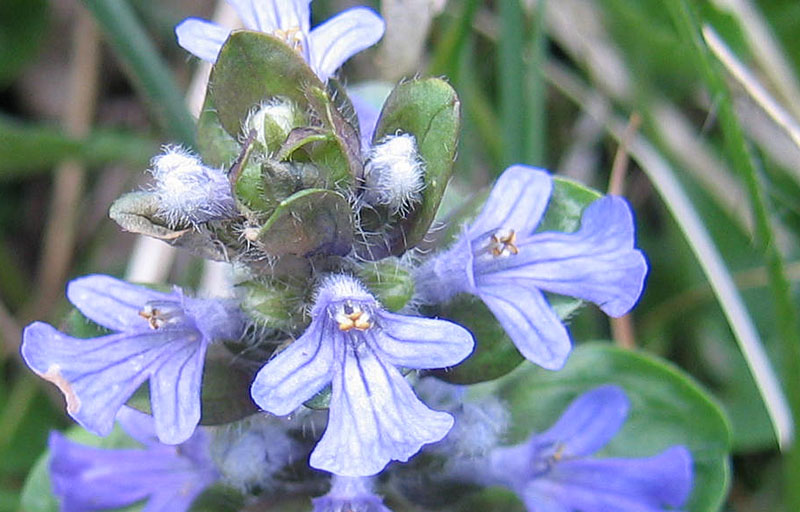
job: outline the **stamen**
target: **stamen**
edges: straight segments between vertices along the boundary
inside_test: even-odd
[[[155,330],[161,327],[164,323],[163,319],[159,318],[159,310],[150,306],[151,305],[146,305],[143,310],[139,312],[139,316],[147,320],[149,325],[151,329]]]
[[[516,234],[514,230],[510,230],[506,233],[501,230],[491,235],[489,245],[492,255],[496,257],[505,256],[516,255],[520,252],[516,244]]]
[[[151,329],[156,330],[163,327],[169,323],[174,323],[182,316],[183,312],[182,308],[176,304],[172,304],[165,301],[156,301],[156,304],[148,302],[138,314],[147,321]]]
[[[288,44],[291,48],[299,53],[303,54],[303,34],[300,27],[293,27],[285,30],[277,29],[272,34],[281,39]]]
[[[364,331],[372,327],[372,325],[369,319],[369,314],[356,306],[346,304],[342,307],[342,311],[336,315],[336,319],[339,325],[339,329],[344,332],[347,332],[353,329]]]

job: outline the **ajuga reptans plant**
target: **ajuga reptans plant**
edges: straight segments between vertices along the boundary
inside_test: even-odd
[[[677,442],[634,457],[593,457],[619,431],[632,406],[621,387],[605,385],[580,396],[551,428],[518,445],[505,438],[510,408],[498,394],[488,407],[469,405],[470,388],[425,383],[500,381],[516,367],[541,373],[568,365],[573,343],[563,320],[587,300],[612,317],[629,313],[641,295],[648,266],[636,243],[633,211],[624,198],[602,195],[543,170],[518,163],[502,172],[484,200],[452,210],[444,227],[435,217],[453,169],[459,135],[460,100],[443,78],[416,78],[399,82],[381,107],[348,92],[335,75],[342,63],[381,39],[385,23],[371,8],[355,7],[311,28],[309,0],[230,0],[246,29],[233,30],[190,17],[175,28],[180,46],[214,65],[193,149],[169,145],[151,161],[149,185],[118,198],[109,214],[125,230],[159,239],[206,259],[229,263],[234,280],[233,298],[197,297],[189,292],[94,275],[74,279],[66,296],[96,334],[88,338],[36,321],[23,331],[22,357],[31,369],[63,392],[69,415],[89,432],[106,437],[118,422],[130,437],[128,446],[86,447],[54,432],[50,440],[50,480],[63,510],[103,510],[141,502],[147,511],[188,510],[196,497],[225,491],[237,495],[235,508],[298,502],[315,511],[384,511],[424,499],[418,485],[405,485],[411,467],[417,480],[461,490],[430,510],[442,510],[487,486],[500,485],[514,492],[529,511],[593,511],[672,510],[686,506],[692,489],[692,455]],[[501,364],[483,364],[500,351],[514,355]]]

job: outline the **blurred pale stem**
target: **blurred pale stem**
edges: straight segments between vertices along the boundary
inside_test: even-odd
[[[704,25],[702,30],[703,36],[710,49],[736,80],[777,125],[787,133],[796,146],[800,147],[800,125],[784,107],[774,99],[770,93],[764,88],[754,75],[736,56],[714,30],[710,25]],[[795,181],[800,182],[800,168],[788,168]]]
[[[170,137],[188,145],[192,145],[195,137],[195,125],[194,120],[183,103],[182,95],[172,76],[172,72],[161,57],[152,41],[126,0],[82,0],[83,4],[90,10],[130,75],[133,83],[147,100],[151,111],[163,123]]]
[[[3,301],[0,299],[0,336],[2,336],[2,344],[0,344],[0,361],[4,360],[8,357],[16,354],[21,336],[21,329],[18,322],[10,312]]]
[[[135,282],[165,282],[173,264],[177,249],[159,240],[143,236],[138,236],[129,261],[126,273],[126,278]],[[190,113],[195,118],[199,116],[206,93],[206,89],[212,65],[202,60],[198,65],[192,78],[185,100]],[[221,0],[217,4],[213,21],[221,26],[240,27],[241,22],[236,15],[235,10],[227,3]],[[216,270],[209,270],[211,275],[217,276]]]
[[[736,17],[751,49],[750,55],[767,76],[781,97],[787,108],[792,111],[795,117],[800,117],[800,89],[794,69],[787,56],[781,47],[767,21],[759,11],[756,4],[751,0],[712,0],[717,6],[726,10]]]
[[[43,250],[40,258],[34,297],[24,314],[27,319],[44,315],[61,295],[74,252],[75,236],[80,202],[84,187],[85,171],[83,165],[73,159],[62,163],[56,170],[53,183],[50,212],[45,230]],[[73,48],[67,95],[63,117],[64,130],[71,136],[82,137],[88,133],[94,116],[97,93],[100,55],[99,46],[99,32],[90,14],[84,8],[76,7],[77,19],[73,34]]]
[[[631,116],[619,144],[613,163],[608,190],[608,195],[624,195],[624,184],[629,162],[628,153],[628,147],[635,136],[641,123],[641,117],[635,111]],[[619,346],[629,349],[635,348],[636,344],[632,317],[630,313],[618,318],[610,318],[610,322],[613,339]]]
[[[433,17],[437,14],[438,3],[433,0],[382,0],[381,5],[381,14],[386,23],[386,30],[379,49],[379,55],[376,61],[381,70],[381,75],[388,81],[395,82],[399,79],[419,73],[425,44]]]

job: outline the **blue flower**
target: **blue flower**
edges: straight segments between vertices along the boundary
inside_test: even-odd
[[[477,295],[493,313],[523,356],[544,368],[558,369],[563,366],[571,348],[568,332],[545,298],[543,291],[574,297],[596,303],[607,314],[615,317],[624,315],[635,305],[642,291],[647,265],[643,254],[634,247],[634,225],[631,209],[623,197],[607,196],[595,201],[584,210],[580,228],[576,233],[535,232],[542,219],[552,191],[552,179],[546,171],[516,164],[501,175],[491,192],[482,211],[451,248],[427,261],[416,274],[416,285],[422,301],[445,302],[458,293]]]
[[[383,20],[371,9],[363,7],[350,8],[311,30],[310,28],[310,0],[226,0],[234,7],[247,29],[272,34],[284,40],[300,53],[324,83],[346,61],[355,54],[375,44],[383,35],[385,27]],[[210,22],[189,17],[175,28],[179,45],[199,58],[214,63],[231,30]]]
[[[473,464],[473,469],[484,472],[484,484],[505,486],[514,491],[524,502],[529,511],[542,512],[660,512],[684,506],[691,491],[693,475],[691,454],[684,446],[674,446],[654,456],[646,458],[588,458],[608,443],[625,423],[629,409],[629,402],[623,390],[612,385],[596,388],[580,396],[567,409],[555,425],[545,432],[531,436],[527,442],[516,446],[497,448],[491,453],[488,464]]]
[[[201,382],[206,351],[212,341],[218,339],[238,339],[243,325],[243,318],[231,302],[188,298],[178,289],[170,293],[162,293],[102,275],[92,275],[70,281],[67,290],[67,297],[84,315],[101,326],[120,332],[91,339],[78,339],[65,335],[46,323],[34,322],[23,331],[22,356],[28,366],[40,376],[58,386],[66,398],[68,413],[87,430],[99,435],[110,434],[116,413],[144,381],[150,379],[150,396],[156,431],[161,442],[172,444],[184,442],[191,436],[200,419],[200,402]]]
[[[384,506],[381,498],[373,493],[371,479],[358,477],[348,477],[333,475],[330,491],[325,495],[318,498],[312,499],[313,507],[312,512],[391,512],[391,510]]]
[[[344,476],[369,476],[378,473],[392,460],[406,461],[425,444],[441,440],[454,424],[451,414],[431,410],[420,401],[397,367],[420,369],[445,367],[456,364],[468,356],[473,348],[472,336],[464,328],[447,321],[395,314],[383,310],[373,296],[354,278],[344,275],[326,277],[320,287],[311,313],[312,321],[305,333],[265,365],[258,373],[251,389],[252,397],[261,408],[276,415],[289,414],[331,382],[332,390],[327,428],[310,457],[310,466]]]
[[[49,439],[50,455],[50,475],[54,494],[61,500],[61,512],[79,512],[120,508],[146,499],[145,512],[183,512],[189,509],[193,500],[219,477],[208,454],[208,441],[206,433],[201,429],[196,430],[193,436],[181,445],[175,446],[159,444],[155,437],[151,417],[124,407],[118,417],[120,424],[132,437],[143,445],[143,449],[103,449],[83,445],[70,441],[58,432],[52,432]]]

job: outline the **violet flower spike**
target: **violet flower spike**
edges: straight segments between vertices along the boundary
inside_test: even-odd
[[[514,491],[524,502],[530,512],[662,512],[678,509],[686,504],[691,491],[693,477],[691,453],[683,446],[673,446],[654,456],[646,458],[588,458],[608,443],[623,426],[629,411],[629,402],[623,390],[617,386],[605,385],[585,393],[573,401],[555,425],[543,433],[532,435],[527,442],[516,446],[496,448],[490,455],[488,464],[476,464],[469,471],[484,473],[477,478],[487,485],[502,485]]]
[[[75,443],[56,431],[52,432],[49,439],[50,457],[50,476],[54,494],[60,499],[62,512],[79,512],[120,508],[147,499],[144,512],[183,512],[188,510],[196,497],[219,478],[208,453],[208,435],[200,428],[185,442],[177,446],[159,444],[156,438],[151,417],[129,408],[123,408],[118,415],[119,422],[129,434],[143,445],[142,449],[103,449]]]
[[[478,296],[493,313],[523,356],[542,367],[555,370],[562,367],[571,349],[571,342],[566,328],[546,300],[543,291],[574,297],[596,303],[607,315],[621,317],[634,306],[642,292],[647,265],[644,255],[634,247],[635,238],[633,216],[629,204],[622,197],[606,196],[595,201],[584,210],[580,229],[573,233],[551,232],[535,232],[543,217],[552,191],[552,179],[546,171],[516,164],[508,168],[497,180],[482,211],[451,248],[431,258],[417,272],[415,282],[421,299],[432,303],[445,302],[460,292]]]
[[[192,435],[200,419],[201,382],[207,346],[216,339],[237,339],[243,327],[243,318],[232,301],[189,298],[178,289],[170,293],[162,293],[103,275],[91,275],[70,281],[66,297],[89,319],[117,333],[90,339],[73,338],[42,322],[34,322],[23,331],[22,356],[27,365],[40,376],[58,386],[66,398],[68,414],[88,430],[99,435],[109,435],[118,411],[143,382],[149,379],[151,404],[158,438],[168,444],[182,443]]]
[[[347,10],[311,29],[310,24],[310,0],[226,0],[235,8],[247,30],[263,32],[276,36],[300,53],[323,82],[327,81],[343,63],[354,55],[378,42],[384,33],[385,24],[378,14],[366,7],[355,7]],[[201,59],[214,63],[231,30],[201,19],[187,18],[175,28],[179,45]]]
[[[334,275],[325,279],[320,287],[311,313],[312,321],[304,334],[265,365],[258,373],[251,389],[252,398],[263,409],[276,415],[288,415],[328,384],[333,383],[327,428],[310,457],[310,466],[342,476],[369,476],[379,473],[391,460],[406,461],[424,445],[441,440],[453,426],[453,417],[448,413],[431,410],[419,400],[397,367],[419,369],[447,367],[459,363],[472,352],[474,341],[466,329],[448,321],[395,314],[382,309],[375,298],[354,278],[346,275]]]
[[[333,475],[331,489],[326,495],[312,499],[313,508],[311,512],[393,512],[384,506],[381,498],[373,493],[371,479],[360,477],[349,477]]]

